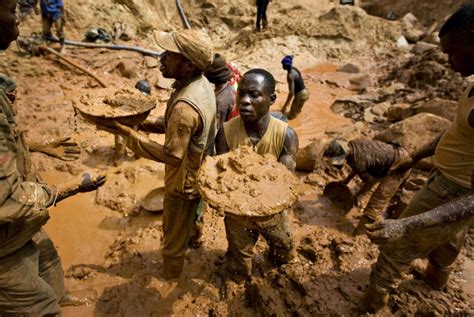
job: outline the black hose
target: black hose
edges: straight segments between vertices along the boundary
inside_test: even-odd
[[[115,50],[124,50],[137,52],[147,56],[160,57],[162,53],[160,52],[144,49],[139,47],[135,47],[123,45],[109,44],[84,43],[79,41],[65,40],[63,44],[74,46],[89,48],[101,48]],[[61,42],[57,38],[53,37],[48,37],[47,40],[53,42]]]
[[[176,5],[178,9],[180,15],[186,28],[189,29],[191,29],[191,26],[189,21],[186,16],[183,8],[179,0],[176,0]]]

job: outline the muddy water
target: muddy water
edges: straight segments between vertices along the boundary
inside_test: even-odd
[[[330,107],[336,98],[342,96],[347,95],[352,93],[345,89],[335,87],[331,87],[320,81],[321,76],[326,73],[332,73],[336,71],[337,66],[332,64],[323,63],[304,70],[305,83],[310,92],[310,98],[305,104],[300,115],[289,123],[297,132],[300,143],[300,147],[303,147],[309,143],[312,138],[329,128],[333,128],[349,124],[350,120],[339,115],[333,112]],[[279,94],[276,104],[271,109],[276,111],[280,110],[286,99],[287,87],[286,84]],[[287,81],[282,78],[281,81]]]

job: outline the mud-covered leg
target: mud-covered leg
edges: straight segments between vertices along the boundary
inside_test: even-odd
[[[401,175],[388,175],[383,178],[370,198],[368,203],[364,210],[363,215],[360,220],[355,230],[354,235],[359,235],[365,233],[366,230],[365,225],[379,220],[383,218],[383,213],[386,208],[392,199],[403,182],[405,181],[409,174],[409,171],[408,171]]]
[[[0,315],[3,316],[60,316],[60,311],[56,295],[52,287],[44,280],[40,277],[39,266],[39,260],[40,254],[37,245],[31,241],[14,253],[0,259]]]
[[[189,200],[167,195],[165,195],[164,200],[163,227],[163,246],[164,272],[165,278],[176,278],[181,274],[185,259],[185,255],[195,219],[200,199],[195,199]]]
[[[66,290],[64,282],[64,273],[62,268],[61,261],[52,241],[44,230],[43,228],[41,231],[34,235],[32,239],[38,247],[39,251],[39,271],[40,277],[46,281],[53,289],[58,299],[60,299],[66,294]]]
[[[294,246],[294,242],[292,234],[290,230],[287,211],[286,210],[274,216],[273,216],[271,220],[261,225],[260,231],[270,246],[270,255],[274,264],[279,265],[288,263],[295,257]]]
[[[225,267],[226,274],[233,280],[239,283],[251,275],[252,267],[253,248],[257,242],[259,234],[257,230],[249,225],[249,222],[242,219],[238,219],[227,215],[224,220],[228,245],[227,257]]]

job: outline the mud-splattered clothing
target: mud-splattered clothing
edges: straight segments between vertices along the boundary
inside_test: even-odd
[[[42,32],[44,37],[52,37],[52,27],[54,26],[58,38],[61,42],[65,40],[64,25],[64,21],[62,17],[59,18],[53,21],[51,18],[43,18],[42,21]]]
[[[226,234],[229,246],[227,254],[226,271],[231,278],[239,282],[251,275],[252,267],[252,263],[253,249],[258,239],[259,234],[262,234],[269,244],[271,257],[277,264],[287,263],[291,260],[293,248],[294,248],[292,235],[289,226],[288,221],[287,210],[280,213],[266,217],[239,217],[228,215],[225,216],[225,222]],[[224,133],[227,144],[231,150],[235,149],[241,146],[252,146],[257,153],[262,154],[272,154],[278,160],[282,152],[286,135],[287,123],[271,117],[267,130],[258,143],[254,147],[248,136],[241,118],[237,117],[224,124]]]
[[[253,250],[260,234],[264,237],[270,247],[270,258],[277,264],[281,264],[288,263],[292,257],[291,253],[294,247],[292,235],[289,227],[287,211],[284,211],[273,216],[267,217],[241,217],[225,216],[225,222],[226,234],[228,242],[228,257],[226,265],[226,270],[235,281],[241,281],[251,275],[252,269],[252,264]]]
[[[46,208],[52,203],[53,195],[53,190],[43,184],[37,182],[35,169],[31,163],[30,156],[22,134],[16,125],[12,107],[8,99],[2,91],[0,91],[0,257],[13,253],[27,243],[49,218]]]
[[[286,131],[288,124],[271,116],[268,127],[264,134],[258,143],[254,147],[247,134],[243,121],[239,116],[229,121],[224,124],[224,131],[226,142],[230,149],[235,149],[241,146],[251,146],[259,154],[271,154],[275,156],[277,160],[278,160],[283,149],[286,133]]]
[[[45,185],[37,182],[36,172],[31,163],[30,156],[21,134],[16,125],[11,105],[4,93],[0,90],[0,315],[19,315],[24,314],[34,316],[49,314],[55,315],[60,313],[56,298],[64,294],[56,294],[47,280],[51,280],[57,290],[64,286],[62,279],[62,272],[60,260],[51,242],[40,229],[50,219],[47,209],[52,203],[54,195],[53,191]]]
[[[213,88],[204,76],[199,76],[190,80],[178,82],[174,85],[175,90],[170,97],[165,114],[165,138],[164,151],[168,155],[182,160],[179,166],[165,164],[165,187],[163,225],[164,239],[163,253],[165,274],[167,278],[179,277],[184,263],[184,256],[186,251],[199,204],[200,197],[195,186],[197,172],[206,154],[211,153],[214,145],[216,106],[216,102]],[[129,140],[128,145],[134,152],[143,157],[159,161],[160,155],[153,152],[158,150],[135,140]]]
[[[352,154],[348,157],[347,162],[351,169],[364,180],[369,178],[371,176],[376,178],[380,178],[385,176],[394,162],[405,153],[405,150],[398,146],[378,141],[365,138],[359,138],[348,142]]]
[[[170,278],[176,277],[180,275],[183,267],[188,243],[195,225],[195,221],[201,199],[200,198],[192,199],[183,199],[178,197],[174,197],[170,195],[165,195],[163,202],[164,206],[163,221],[163,235],[164,235],[162,255],[165,263],[164,268],[165,277]]]
[[[471,188],[471,171],[474,171],[474,128],[469,125],[469,116],[474,110],[474,86],[472,83],[460,98],[457,109],[456,115],[452,123],[441,138],[436,148],[435,155],[435,167],[448,179],[466,188]]]
[[[300,91],[294,96],[288,117],[290,119],[294,119],[301,111],[305,103],[309,98],[310,93],[308,89],[304,88],[304,89]]]
[[[449,272],[461,249],[467,232],[467,227],[451,230],[423,231],[422,234],[410,236],[409,238],[394,242],[380,247],[380,253],[377,261],[374,265],[371,274],[371,283],[381,290],[386,292],[390,289],[398,287],[403,275],[409,268],[412,261],[418,258],[427,257],[432,265],[440,271]],[[410,217],[433,209],[443,204],[468,192],[467,189],[445,178],[439,171],[435,170],[429,178],[424,186],[414,197],[399,218]]]
[[[214,92],[210,84],[204,76],[199,76],[191,80],[175,83],[175,89],[168,102],[165,114],[165,137],[164,150],[165,154],[182,160],[179,166],[165,164],[165,192],[169,194],[187,199],[192,199],[200,197],[195,185],[196,175],[205,155],[211,153],[213,149],[215,130],[216,102]],[[155,153],[156,149],[130,138],[126,144],[137,154],[148,159],[160,161],[159,156]]]
[[[348,164],[357,175],[366,183],[364,189],[358,194],[360,195],[372,188],[374,184],[379,183],[371,196],[363,212],[364,216],[356,229],[356,235],[365,232],[365,224],[379,220],[383,218],[383,213],[398,190],[406,180],[410,174],[410,170],[399,174],[387,175],[390,168],[395,161],[408,154],[404,148],[391,144],[365,138],[359,138],[348,143],[351,153],[348,159]]]

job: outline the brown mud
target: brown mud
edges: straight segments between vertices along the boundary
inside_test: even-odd
[[[277,161],[271,154],[259,155],[249,146],[245,146],[222,155],[206,158],[197,175],[197,187],[201,195],[206,202],[221,213],[228,213],[235,216],[262,217],[273,215],[293,206],[296,202],[300,193],[300,180],[282,164]]]
[[[13,46],[5,53],[0,53],[0,70],[13,78],[17,84],[17,120],[29,139],[40,140],[61,136],[70,136],[81,145],[82,153],[78,161],[62,162],[34,152],[33,159],[41,175],[47,183],[58,184],[87,170],[108,171],[108,182],[95,193],[80,194],[62,202],[50,210],[51,218],[46,227],[62,258],[67,287],[72,290],[94,289],[99,297],[89,306],[63,308],[63,316],[202,316],[253,316],[269,315],[276,316],[330,314],[356,315],[361,313],[360,298],[367,286],[371,263],[376,260],[377,250],[367,238],[350,236],[362,211],[357,206],[346,215],[329,204],[321,195],[324,184],[341,176],[321,164],[311,173],[297,173],[304,184],[305,193],[290,213],[290,220],[298,251],[298,262],[277,268],[272,267],[266,256],[267,244],[260,240],[256,246],[253,280],[245,285],[229,285],[225,299],[220,294],[222,283],[217,272],[227,247],[223,219],[213,212],[205,211],[203,246],[188,251],[183,275],[176,281],[166,281],[161,276],[161,216],[140,209],[140,200],[154,188],[163,186],[164,168],[162,164],[135,158],[131,152],[119,160],[114,159],[114,136],[90,125],[74,112],[71,101],[98,90],[96,82],[52,57],[32,57],[20,52]],[[357,116],[357,120],[334,113],[331,108],[336,99],[361,94],[349,81],[355,75],[336,71],[338,67],[351,61],[372,78],[366,89],[380,92],[380,103],[417,100],[389,83],[382,83],[375,79],[387,77],[392,69],[383,65],[390,64],[403,66],[412,56],[410,51],[395,47],[401,29],[399,21],[387,21],[368,15],[360,8],[340,7],[333,1],[296,0],[289,2],[273,1],[269,8],[270,31],[253,33],[254,4],[249,0],[188,0],[182,2],[193,26],[207,30],[220,51],[244,70],[253,67],[266,67],[276,76],[278,100],[271,110],[279,110],[285,100],[287,89],[284,71],[279,66],[283,54],[295,53],[295,66],[302,70],[311,96],[298,117],[289,123],[298,133],[301,148],[320,138],[353,137],[359,134],[373,135],[374,124],[363,120],[364,114]],[[138,36],[125,44],[157,49],[150,31],[154,28],[164,31],[182,27],[173,1],[79,0],[68,3],[67,37],[77,39],[92,25],[110,26],[117,21],[130,24]],[[468,315],[474,308],[472,281],[474,247],[471,232],[447,290],[434,291],[420,279],[418,273],[408,274],[399,291],[393,293],[386,314],[407,315],[417,314]],[[147,79],[155,85],[152,93],[158,104],[150,116],[162,115],[171,91],[158,87],[169,87],[169,83],[160,76],[156,61],[131,52],[67,48],[68,56],[101,77],[110,87],[134,89],[136,79]],[[426,172],[415,172],[401,191],[400,202],[405,204],[426,178]],[[24,36],[41,29],[38,17],[34,16],[20,27]],[[136,66],[136,73],[130,78],[123,76],[117,68],[121,61]],[[163,143],[163,136],[152,136],[156,140]],[[443,15],[449,10],[444,7],[437,16]],[[448,97],[455,98],[454,90],[450,90]]]

